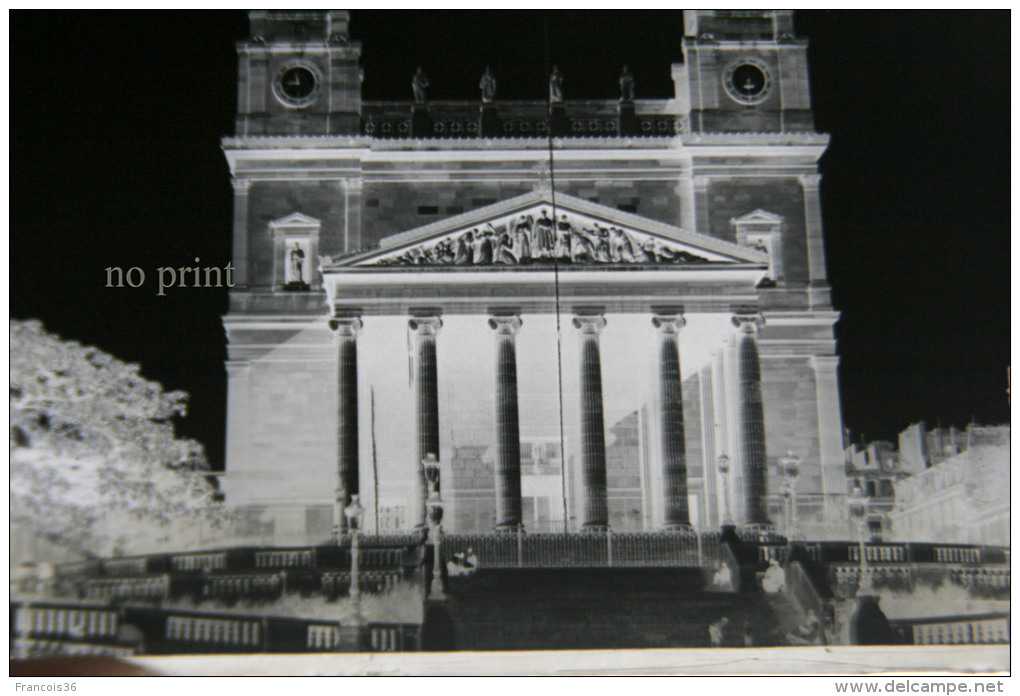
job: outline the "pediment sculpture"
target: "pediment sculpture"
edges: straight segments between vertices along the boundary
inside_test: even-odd
[[[460,266],[483,265],[535,265],[559,263],[594,264],[677,264],[712,263],[710,259],[696,254],[681,245],[662,238],[571,214],[559,213],[559,219],[553,220],[550,208],[541,208],[480,225],[437,239],[433,239],[374,260],[371,265],[387,266],[444,265]]]

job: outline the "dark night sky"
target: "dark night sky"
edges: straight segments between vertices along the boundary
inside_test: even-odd
[[[190,413],[180,430],[205,442],[214,468],[222,467],[225,414],[225,290],[184,288],[157,298],[151,277],[159,266],[223,265],[229,261],[233,194],[218,139],[233,132],[236,71],[235,40],[247,37],[247,16],[241,12],[113,13],[10,13],[11,313],[14,318],[41,318],[49,330],[142,364],[145,376],[192,394]],[[821,168],[827,259],[835,307],[843,313],[837,329],[844,421],[856,437],[889,438],[916,419],[952,424],[1009,422],[1005,393],[1010,333],[1010,17],[1008,13],[825,12],[797,14],[797,32],[811,40],[810,64],[817,129],[833,136]],[[670,63],[681,61],[682,19],[680,13],[488,13],[482,12],[352,12],[351,32],[363,45],[364,99],[409,99],[411,73],[421,63],[431,79],[433,99],[476,99],[478,76],[489,63],[500,80],[499,98],[544,98],[547,62],[557,62],[565,75],[567,98],[614,98],[620,66],[627,63],[636,77],[638,98],[671,97]],[[151,281],[139,289],[104,289],[106,266],[140,266]]]

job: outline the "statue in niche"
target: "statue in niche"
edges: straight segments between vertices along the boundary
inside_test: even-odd
[[[286,278],[286,282],[291,283],[304,283],[303,270],[305,252],[301,247],[299,242],[294,242],[294,248],[289,250],[288,255],[288,265]]]
[[[427,103],[427,99],[426,90],[430,85],[429,81],[422,68],[419,66],[412,80],[412,87],[415,104],[422,105]]]
[[[480,82],[481,98],[483,103],[492,103],[495,99],[497,83],[495,78],[491,71],[491,67],[487,66]]]
[[[554,249],[555,241],[553,228],[554,224],[552,219],[548,217],[546,209],[541,209],[541,216],[536,223],[532,242],[533,258],[544,258],[552,254]]]
[[[634,101],[635,87],[634,77],[630,72],[628,67],[624,65],[619,81],[621,93],[620,102],[630,102]]]
[[[563,103],[563,77],[559,70],[558,66],[554,66],[549,83],[549,99],[551,103]]]

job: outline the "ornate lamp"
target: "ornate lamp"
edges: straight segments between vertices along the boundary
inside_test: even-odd
[[[780,461],[785,482],[785,486],[788,499],[789,509],[787,520],[788,527],[787,532],[787,536],[792,540],[796,530],[796,517],[797,513],[796,504],[796,483],[799,476],[802,459],[791,450]]]
[[[359,495],[352,495],[350,504],[345,508],[344,513],[347,519],[349,532],[352,536],[351,549],[351,576],[350,597],[354,607],[353,625],[362,625],[365,620],[361,612],[361,595],[359,579],[360,525],[364,510],[359,501]]]
[[[443,504],[440,491],[440,466],[435,454],[429,453],[422,463],[428,488],[428,495],[427,500],[429,532],[433,547],[433,572],[429,596],[433,599],[441,599],[445,597],[442,581],[441,526],[443,515]]]
[[[734,525],[730,513],[728,487],[728,476],[730,469],[730,458],[724,451],[718,455],[717,462],[717,469],[722,476],[724,505],[723,525]]]
[[[860,559],[860,572],[861,576],[858,587],[858,595],[870,590],[870,575],[868,571],[865,542],[865,530],[867,523],[870,500],[860,486],[855,486],[853,491],[848,498],[848,505],[851,518],[857,526],[858,532],[858,540]]]

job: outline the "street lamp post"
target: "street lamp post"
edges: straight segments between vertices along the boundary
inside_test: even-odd
[[[350,596],[354,609],[354,615],[351,621],[352,625],[359,626],[365,623],[361,610],[361,597],[359,573],[360,536],[360,521],[365,511],[360,504],[358,495],[352,495],[350,505],[345,508],[344,513],[348,522],[348,529],[351,535],[351,575]]]
[[[867,561],[865,541],[865,528],[867,524],[869,500],[859,485],[855,487],[848,500],[850,514],[858,528],[858,542],[860,558],[860,580],[858,586],[858,595],[862,595],[871,590],[871,581]]]
[[[802,459],[791,450],[780,461],[785,481],[786,495],[788,501],[789,509],[787,516],[787,538],[792,541],[797,530],[796,489],[797,480],[799,476]]]
[[[724,451],[718,455],[717,462],[717,469],[722,476],[723,486],[723,501],[724,505],[723,526],[729,526],[734,525],[730,514],[730,510],[728,484],[728,476],[730,468],[730,458]]]
[[[427,502],[429,531],[433,547],[433,570],[429,595],[431,599],[444,599],[445,595],[442,582],[441,523],[443,516],[443,504],[440,492],[440,470],[439,463],[434,455],[429,454],[423,463],[428,490]]]

